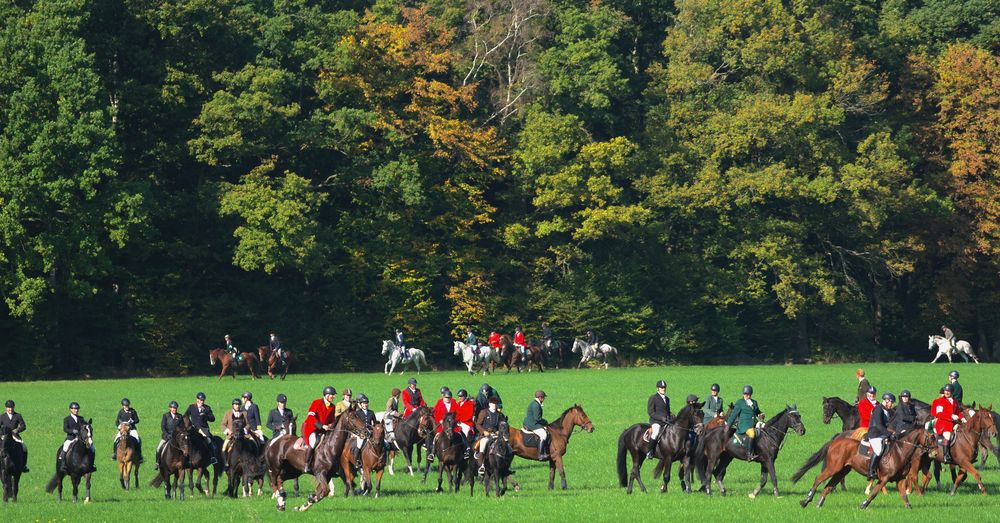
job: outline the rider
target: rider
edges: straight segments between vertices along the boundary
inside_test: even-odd
[[[869,386],[866,392],[865,398],[860,401],[857,406],[859,415],[859,428],[867,429],[870,421],[871,413],[878,404],[875,398],[877,392],[875,386]]]
[[[655,453],[660,435],[663,428],[672,421],[672,417],[669,398],[666,394],[666,381],[661,379],[656,384],[656,392],[649,397],[647,403],[647,411],[651,428],[651,432],[648,451],[647,452],[647,459],[652,459]]]
[[[487,399],[488,407],[482,410],[477,414],[476,419],[475,426],[480,438],[477,445],[477,450],[475,457],[479,465],[478,475],[483,475],[485,472],[485,452],[491,439],[497,435],[499,427],[501,421],[506,421],[504,414],[499,410],[498,403],[498,398],[492,396]]]
[[[294,412],[286,407],[287,399],[285,394],[281,393],[276,396],[276,408],[272,409],[269,413],[267,421],[267,426],[272,432],[272,439],[282,436],[286,434],[286,427],[290,427],[292,436],[296,434],[296,428],[293,422],[294,418]]]
[[[941,326],[943,332],[943,336],[949,343],[953,351],[957,349],[955,337],[952,330],[945,325]]]
[[[743,437],[742,439],[747,451],[747,461],[752,461],[756,458],[755,449],[755,442],[756,432],[754,428],[755,420],[762,415],[757,401],[752,399],[753,389],[750,385],[743,386],[743,401],[737,401],[726,422],[727,428],[738,420],[738,425],[736,426],[735,433]]]
[[[526,343],[524,333],[523,334],[522,329],[519,325],[514,333],[513,343],[521,355],[522,362],[526,357]]]
[[[136,439],[138,446],[138,450],[139,454],[138,459],[139,463],[143,463],[141,447],[141,442],[136,427],[140,420],[136,411],[130,407],[130,402],[128,398],[123,398],[121,401],[122,408],[118,413],[115,423],[116,429],[123,423],[129,423],[129,435]],[[120,432],[116,432],[113,445],[112,459],[117,460],[117,447],[121,437]]]
[[[889,412],[895,400],[894,394],[887,392],[882,395],[882,403],[876,407],[872,411],[867,434],[868,442],[872,450],[872,456],[869,463],[868,479],[877,479],[877,469],[878,463],[884,450],[884,440],[890,436],[888,429],[888,424],[891,416]]]
[[[159,470],[159,460],[163,446],[170,440],[176,428],[183,423],[183,417],[177,413],[179,405],[176,401],[170,401],[168,408],[168,412],[164,413],[161,420],[161,439],[156,448],[155,454],[156,458],[154,466],[154,470]]]
[[[65,440],[57,456],[57,471],[63,469],[63,463],[65,455],[76,439],[80,431],[80,425],[84,423],[83,418],[79,416],[80,405],[76,402],[69,403],[69,415],[64,418],[63,430],[66,434]],[[96,468],[92,463],[91,468],[88,472],[96,472]],[[96,452],[92,444],[90,450],[92,454]]]
[[[403,417],[406,418],[416,409],[420,407],[427,406],[417,385],[417,380],[411,377],[408,380],[407,388],[403,390],[401,397],[404,408]]]
[[[598,348],[599,340],[597,335],[592,331],[588,329],[586,336],[586,342],[592,347],[596,350]]]
[[[279,339],[274,332],[270,332],[269,348],[272,353],[276,353],[278,357],[282,364],[286,363],[285,362],[285,356],[283,348]]]
[[[501,337],[499,333],[492,330],[488,338],[488,345],[495,351],[499,351],[502,347]]]
[[[400,416],[399,410],[401,391],[397,388],[393,388],[389,399],[387,400],[385,410],[384,419],[398,417]]]
[[[25,463],[22,472],[25,473],[29,472],[27,465],[28,452],[26,445],[19,436],[26,430],[25,422],[21,414],[14,411],[15,402],[9,398],[5,403],[5,414],[0,415],[0,427],[7,429],[10,433],[15,441],[22,445]]]
[[[239,363],[239,357],[238,350],[234,344],[230,334],[225,334],[224,339],[226,345],[226,349],[230,354],[233,358],[234,362]]]
[[[949,384],[951,384],[953,388],[952,396],[959,405],[964,405],[963,400],[964,393],[961,385],[958,380],[960,375],[957,370],[953,370],[949,372],[948,379]]]
[[[954,387],[951,383],[944,385],[944,396],[934,400],[931,405],[931,414],[935,419],[934,429],[937,435],[944,440],[944,463],[952,463],[951,448],[954,437],[954,423],[960,421],[964,422],[965,418],[960,405],[953,397]]]
[[[541,332],[544,346],[547,350],[551,348],[552,336],[552,331],[547,322],[543,322]]]
[[[543,461],[548,460],[547,445],[547,432],[546,428],[548,423],[543,417],[543,405],[546,395],[543,390],[537,390],[534,394],[534,400],[529,403],[523,423],[526,430],[534,433],[539,437],[538,450],[538,460]]]
[[[471,327],[466,329],[465,344],[478,355],[479,353],[479,345],[476,337]]]
[[[856,376],[859,382],[855,405],[857,405],[865,398],[869,388],[871,388],[871,385],[865,376],[865,371],[859,367],[856,371]]]
[[[406,346],[405,337],[403,332],[401,328],[396,328],[394,340],[401,353],[401,359],[404,363],[410,360],[410,356],[409,350]]]
[[[319,434],[332,429],[336,420],[335,409],[336,390],[332,386],[328,386],[323,389],[323,397],[315,400],[311,403],[305,420],[302,427],[303,436],[308,446],[303,473],[310,473],[309,469],[314,450],[319,440]]]
[[[247,391],[242,394],[243,405],[243,409],[246,414],[247,430],[256,437],[259,444],[265,442],[259,407],[252,400],[252,393]]]
[[[488,401],[492,398],[496,400],[498,410],[503,411],[503,403],[498,392],[487,383],[483,383],[474,402],[474,417],[478,419],[479,413],[488,408]]]
[[[723,401],[721,397],[719,397],[720,387],[718,383],[710,385],[711,394],[706,399],[704,407],[704,411],[706,414],[705,424],[706,424],[714,419],[723,415]]]
[[[205,440],[211,452],[210,464],[217,464],[218,460],[216,457],[217,449],[210,433],[209,423],[215,421],[215,417],[210,406],[205,403],[206,395],[202,392],[198,392],[196,396],[196,402],[190,405],[184,415],[189,418],[192,426]]]
[[[457,393],[458,401],[457,400],[456,422],[463,440],[464,449],[466,454],[466,459],[469,458],[470,443],[474,426],[474,401],[469,400],[467,391],[464,389],[459,389]]]
[[[246,422],[246,416],[241,407],[241,400],[235,397],[232,401],[232,408],[224,414],[220,427],[225,438],[222,449],[223,456],[227,456],[232,445],[232,441],[245,436],[249,426]],[[240,418],[244,418],[244,424],[243,433],[239,434],[235,433],[234,421]]]
[[[356,446],[351,450],[358,469],[362,469],[361,451],[367,438],[370,434],[376,420],[374,412],[368,409],[369,399],[365,394],[360,393],[357,400],[358,408],[354,411],[354,415],[361,421],[365,429],[364,434],[355,434]]]
[[[350,409],[351,405],[351,399],[353,395],[353,391],[349,388],[344,388],[342,391],[342,401],[338,402],[335,406],[335,416],[338,417]]]
[[[457,417],[457,409],[455,404],[452,400],[452,392],[446,387],[442,387],[441,392],[441,398],[438,400],[433,409],[433,417],[437,424],[434,437],[429,444],[428,449],[427,458],[428,462],[433,461],[433,451],[437,435],[441,433],[443,429],[442,423],[445,417],[448,413],[455,412]],[[462,434],[456,422],[454,432]]]
[[[900,394],[900,402],[897,407],[897,413],[892,419],[889,430],[898,436],[900,436],[913,428],[916,422],[916,412],[914,404],[910,401],[911,397],[910,391],[903,389]]]

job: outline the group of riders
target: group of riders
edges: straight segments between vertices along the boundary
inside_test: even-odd
[[[267,346],[271,353],[276,354],[282,365],[286,364],[286,354],[279,338],[273,331],[269,335],[268,345]],[[228,352],[235,362],[240,363],[242,359],[240,352],[230,334],[224,334],[225,350]]]
[[[522,358],[526,358],[528,345],[522,326],[518,326],[515,331],[511,341],[514,347],[520,354]],[[553,338],[553,332],[548,323],[544,321],[541,325],[541,344],[544,349],[549,350],[552,348]],[[503,348],[502,335],[496,331],[491,331],[487,339],[486,345],[497,352]],[[482,346],[479,342],[477,337],[471,327],[466,329],[466,335],[464,341],[466,345],[472,347],[478,354]],[[596,346],[600,343],[597,336],[593,331],[588,330],[585,337],[585,340],[589,345]],[[397,338],[401,335],[401,331],[397,328]]]

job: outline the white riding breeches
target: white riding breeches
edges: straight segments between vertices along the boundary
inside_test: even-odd
[[[869,442],[875,456],[881,456],[884,449],[884,438],[869,438]]]
[[[480,440],[479,445],[479,452],[485,452],[489,444],[489,443],[492,439],[492,437],[485,437]]]
[[[139,437],[138,433],[136,429],[132,429],[129,431],[129,435],[136,439],[137,441],[141,441]],[[117,433],[114,439],[114,442],[116,445],[121,438],[121,433]]]
[[[67,454],[70,448],[76,441],[77,440],[65,440],[63,444],[63,452]],[[92,451],[94,450],[93,446],[89,447]]]
[[[661,424],[657,423],[651,423],[651,433],[650,440],[656,440],[660,433],[662,428]]]
[[[952,437],[952,433],[950,431],[946,431],[942,433],[942,437],[943,437],[945,441],[951,441]]]
[[[209,438],[209,434],[207,429],[205,428],[200,428],[202,429],[198,429],[198,433],[204,437],[205,438]]]
[[[166,444],[166,440],[162,439],[161,439],[158,444],[156,448],[156,453],[159,453],[164,445]]]
[[[544,442],[547,438],[547,432],[544,428],[541,428],[533,430],[531,432],[537,435]]]
[[[317,443],[319,438],[319,436],[316,432],[312,432],[309,437],[308,442],[309,447],[315,449]]]
[[[472,426],[465,423],[458,423],[458,427],[459,427],[464,436],[468,437],[472,429]]]

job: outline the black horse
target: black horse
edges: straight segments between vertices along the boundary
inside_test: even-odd
[[[831,423],[833,415],[838,415],[842,421],[842,427],[841,432],[845,431],[857,429],[860,423],[859,413],[857,407],[838,397],[823,397],[823,423],[827,424]]]
[[[545,349],[546,354],[546,358],[551,366],[553,366],[557,369],[561,368],[565,361],[565,357],[569,352],[571,347],[567,342],[556,340],[551,340],[549,344]]]
[[[505,420],[499,423],[497,431],[498,436],[494,437],[487,445],[484,457],[484,468],[483,483],[487,497],[494,490],[498,498],[506,494],[508,478],[511,474],[511,465],[514,457],[513,450],[509,443],[509,423]],[[474,489],[474,483],[471,479],[475,474],[470,472],[470,491]],[[474,464],[476,460],[469,460]]]
[[[233,419],[233,434],[237,435],[234,439],[227,456],[228,485],[226,493],[231,497],[237,497],[240,489],[245,497],[252,494],[252,482],[257,481],[263,481],[265,466],[263,458],[263,447],[256,440],[244,435],[245,423],[244,417]]]
[[[425,406],[412,410],[409,416],[398,422],[390,435],[391,445],[394,455],[397,451],[402,453],[406,461],[407,469],[410,475],[413,475],[413,464],[421,461],[421,450],[433,435],[433,419],[431,410]],[[416,461],[413,460],[413,452],[416,445]],[[392,470],[393,460],[390,460],[390,470]]]
[[[725,495],[726,491],[723,482],[727,468],[733,459],[747,460],[747,451],[734,437],[731,429],[724,426],[718,426],[707,431],[700,437],[695,455],[695,464],[705,492],[711,494],[711,477],[715,476],[721,494]],[[788,429],[792,429],[801,436],[806,433],[796,406],[786,406],[787,407],[764,424],[763,428],[757,430],[756,456],[755,460],[761,463],[761,480],[757,488],[750,494],[751,498],[756,497],[767,482],[768,474],[771,478],[774,496],[778,496],[775,462]]]
[[[456,423],[454,411],[446,414],[441,424],[441,431],[434,440],[433,454],[438,464],[439,479],[436,491],[441,493],[444,474],[447,473],[449,485],[449,491],[458,491],[461,485],[466,463],[461,435],[455,432]],[[426,481],[431,464],[428,459],[425,467],[422,481]]]
[[[158,475],[154,476],[150,483],[153,488],[158,487],[163,483],[165,498],[169,500],[173,498],[179,500],[184,500],[185,466],[190,454],[190,439],[189,435],[190,423],[190,418],[184,417],[184,424],[178,424],[169,440],[165,442],[163,448],[158,454]],[[171,475],[173,479],[173,485],[171,485]]]
[[[3,484],[4,494],[4,502],[12,501],[16,502],[19,489],[19,483],[21,475],[25,470],[27,461],[27,455],[22,444],[16,440],[12,430],[3,426],[0,430],[0,478]]]
[[[691,475],[689,458],[694,449],[691,448],[689,435],[700,430],[704,417],[702,409],[705,403],[696,403],[682,408],[672,423],[663,427],[654,456],[662,460],[654,469],[653,477],[657,478],[662,472],[664,481],[660,492],[667,491],[673,461],[681,461],[680,477],[685,491],[690,493]],[[640,472],[647,455],[650,423],[637,423],[623,431],[618,440],[617,469],[620,486],[626,488],[628,494],[632,493],[634,482],[637,482],[642,492],[648,491],[642,481]],[[627,454],[631,455],[633,464],[631,473],[627,473]]]
[[[94,470],[95,454],[93,448],[93,435],[92,420],[88,420],[79,424],[80,430],[63,458],[61,468],[58,457],[62,449],[57,449],[57,460],[56,471],[46,487],[46,492],[50,493],[58,488],[58,499],[62,501],[63,479],[66,475],[70,476],[73,488],[73,502],[78,501],[78,491],[81,477],[85,479],[86,496],[84,502],[88,504],[91,500],[91,475]]]
[[[210,448],[206,440],[196,428],[192,426],[187,430],[190,443],[190,452],[185,467],[189,492],[193,495],[195,488],[204,495],[214,496],[217,492],[218,483],[224,467],[221,452],[223,441],[217,436],[211,436],[213,444]],[[203,477],[206,482],[205,488],[201,487]],[[211,461],[213,456],[216,458],[216,463],[212,465]],[[197,470],[198,475],[196,481],[194,475]]]

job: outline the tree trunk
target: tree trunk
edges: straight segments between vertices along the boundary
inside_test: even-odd
[[[797,323],[796,350],[797,359],[802,362],[806,362],[809,357],[809,339],[808,320],[805,314],[800,312],[796,319]]]

